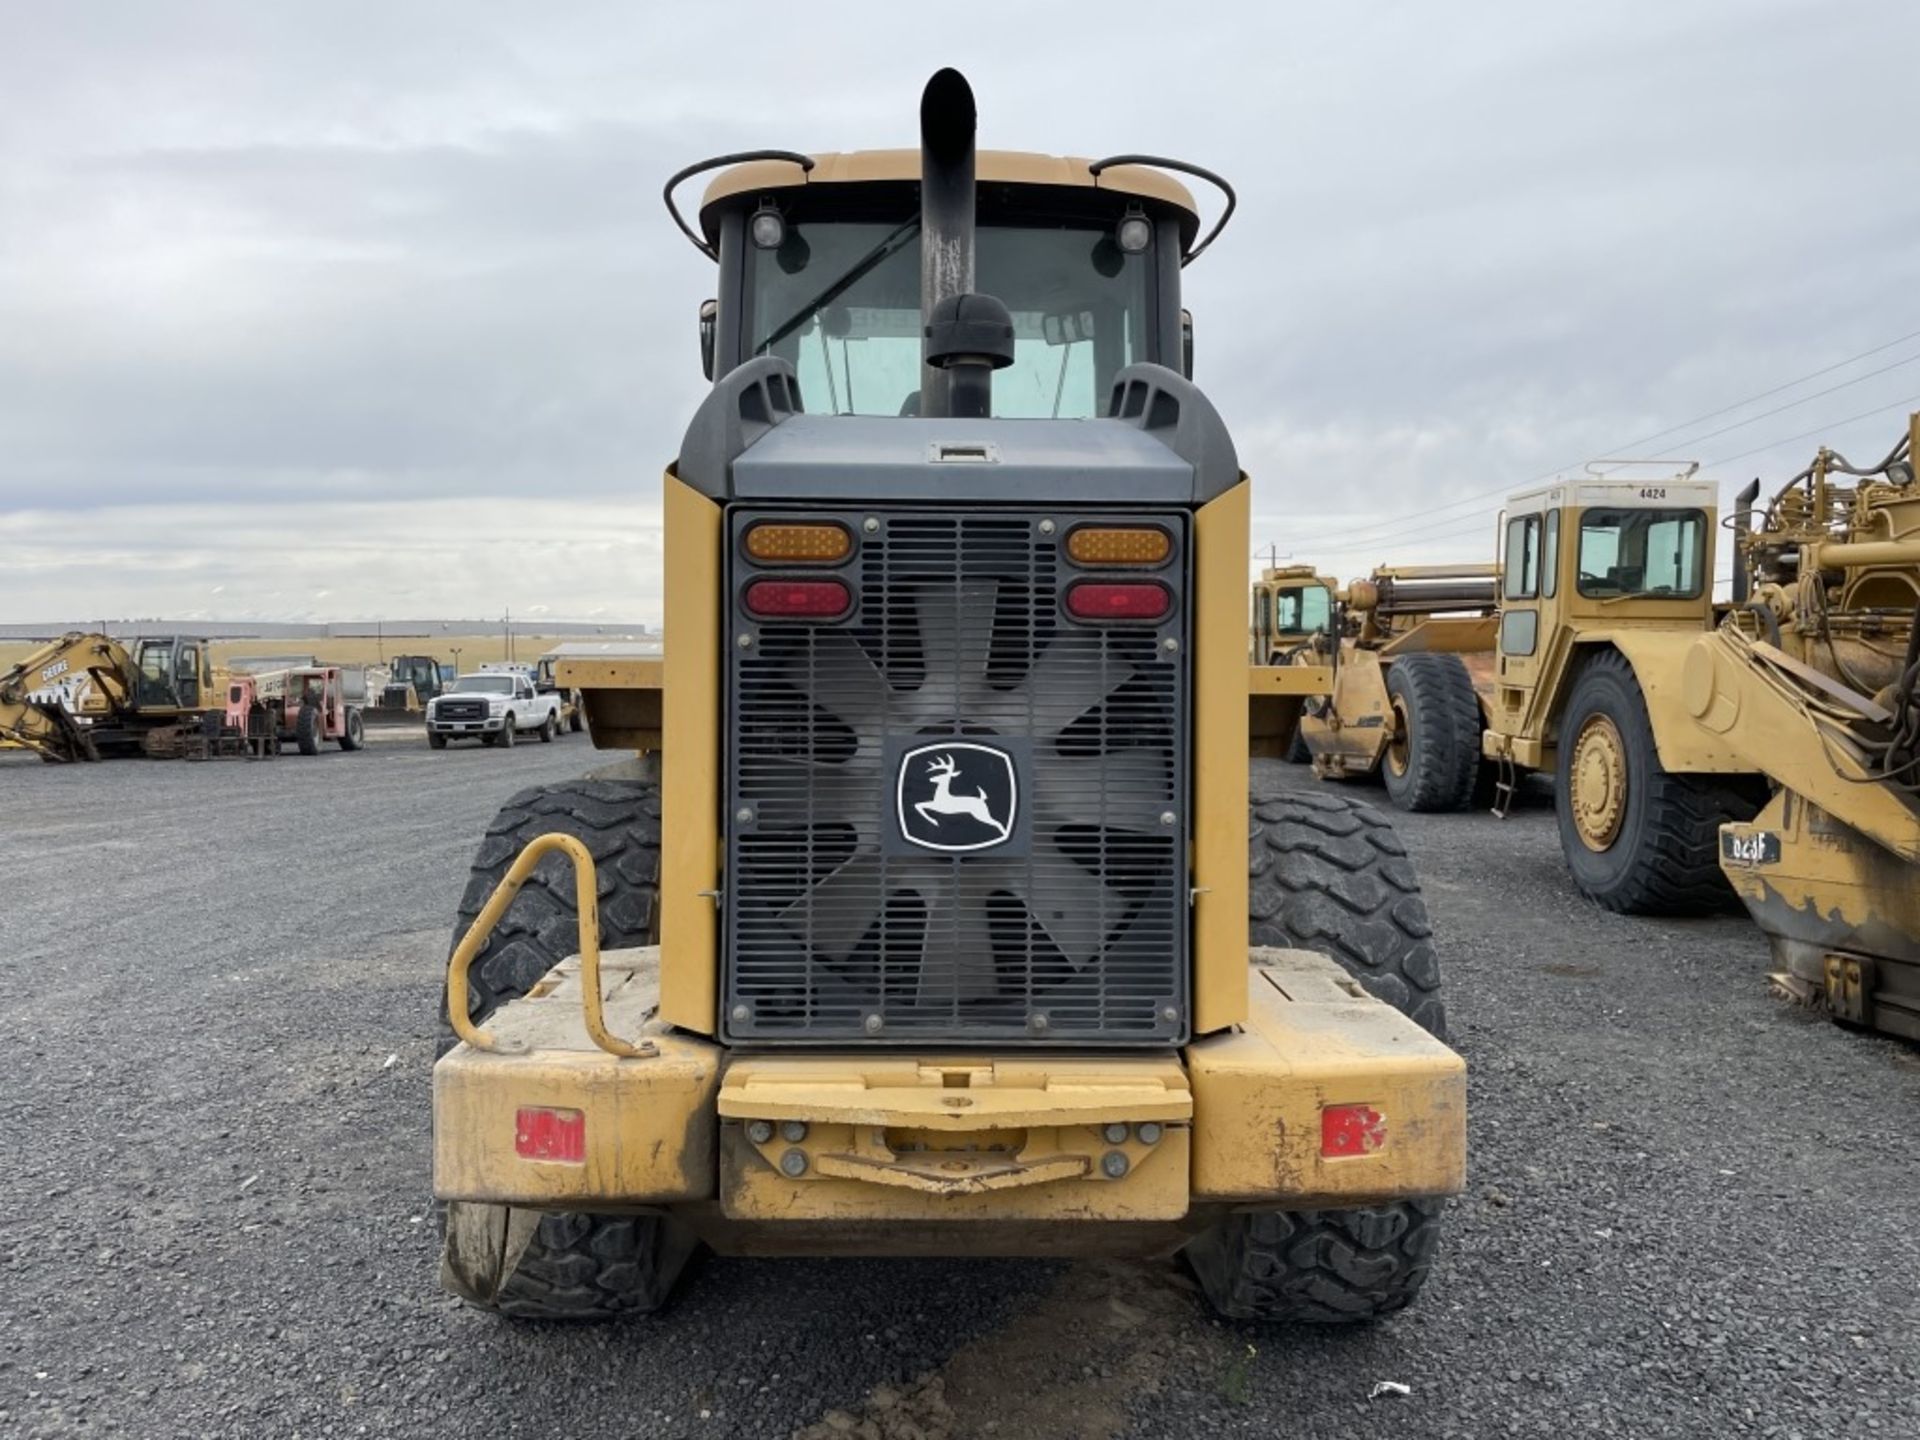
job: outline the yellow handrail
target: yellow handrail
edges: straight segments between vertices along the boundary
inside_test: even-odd
[[[503,1046],[491,1032],[475,1026],[470,1017],[470,968],[477,954],[542,858],[559,850],[572,862],[575,880],[584,1020],[589,1036],[600,1049],[620,1057],[643,1058],[659,1053],[650,1041],[636,1046],[609,1033],[605,1024],[600,979],[600,953],[597,902],[597,875],[590,852],[578,838],[558,832],[538,836],[524,847],[455,948],[449,963],[447,990],[449,1020],[458,1037],[472,1048],[499,1053],[517,1052],[518,1047]]]

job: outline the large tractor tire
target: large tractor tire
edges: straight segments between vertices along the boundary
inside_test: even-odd
[[[1250,943],[1316,950],[1336,959],[1368,989],[1438,1036],[1445,1032],[1438,966],[1417,881],[1389,821],[1371,807],[1341,795],[1301,794],[1270,797],[1254,803],[1250,858]],[[1350,1210],[1234,1211],[1191,1240],[1184,1252],[1211,1306],[1225,1318],[1290,1323],[1354,1323],[1382,1318],[1410,1305],[1427,1278],[1438,1244],[1445,1200],[1421,1198]]]
[[[1605,649],[1589,660],[1575,681],[1561,724],[1555,791],[1561,845],[1577,887],[1608,910],[1632,914],[1683,915],[1709,913],[1729,907],[1733,894],[1719,867],[1719,826],[1729,819],[1750,819],[1758,807],[1735,786],[1713,778],[1668,773],[1660,764],[1645,701],[1629,661],[1617,652]]]
[[[1460,811],[1470,807],[1480,766],[1481,710],[1466,667],[1458,655],[1443,653],[1416,653],[1393,660],[1387,667],[1386,684],[1395,722],[1394,736],[1381,760],[1381,778],[1391,801],[1402,810],[1416,813]]]
[[[295,734],[298,751],[302,756],[316,756],[320,753],[323,737],[321,708],[314,704],[301,705],[296,719]]]
[[[450,1290],[476,1305],[519,1319],[596,1320],[652,1311],[664,1303],[695,1245],[685,1228],[664,1213],[591,1214],[452,1202],[445,1207],[442,1281]],[[458,914],[456,944],[523,847],[536,836],[557,831],[581,838],[596,861],[602,946],[607,949],[658,943],[659,786],[652,781],[578,780],[520,791],[496,816],[476,854]],[[482,1020],[498,1006],[527,992],[551,967],[578,950],[573,871],[563,856],[543,860],[477,956],[470,972],[472,1018]],[[443,1051],[454,1043],[449,1025],[443,1031]]]

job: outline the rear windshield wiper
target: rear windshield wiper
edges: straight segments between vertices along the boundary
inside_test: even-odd
[[[916,214],[891,232],[844,273],[773,331],[752,350],[755,355],[763,354],[805,324],[807,320],[833,302],[885,260],[905,246],[919,232],[920,218]]]

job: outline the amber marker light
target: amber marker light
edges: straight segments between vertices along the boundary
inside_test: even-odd
[[[1067,551],[1071,560],[1082,566],[1152,566],[1164,562],[1171,553],[1171,539],[1167,532],[1156,527],[1128,527],[1082,526],[1072,531],[1067,540]]]
[[[832,523],[759,522],[746,531],[744,543],[748,557],[758,562],[784,564],[831,564],[845,559],[852,551],[852,536],[845,527]]]

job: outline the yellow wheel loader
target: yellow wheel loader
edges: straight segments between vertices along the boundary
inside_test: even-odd
[[[1472,805],[1480,780],[1482,735],[1493,677],[1497,566],[1484,564],[1377,567],[1368,579],[1354,580],[1339,596],[1336,646],[1328,646],[1333,678],[1327,695],[1306,701],[1299,739],[1320,778],[1346,781],[1378,775],[1393,805],[1410,812],[1459,811]]]
[[[1774,981],[1793,996],[1824,1006],[1836,1019],[1920,1040],[1920,486],[1915,480],[1920,414],[1915,414],[1905,437],[1879,464],[1861,469],[1827,448],[1774,496],[1753,528],[1747,513],[1758,486],[1742,495],[1736,603],[1723,626],[1688,650],[1681,676],[1680,703],[1699,727],[1765,780],[1769,798],[1756,816],[1720,827],[1718,862],[1769,941],[1780,970]]]
[[[697,1244],[734,1254],[1187,1255],[1211,1304],[1232,1318],[1367,1320],[1409,1304],[1431,1268],[1446,1198],[1464,1183],[1464,1062],[1444,1044],[1439,974],[1416,878],[1384,817],[1337,794],[1250,800],[1245,590],[1249,487],[1222,419],[1187,374],[1180,279],[1231,214],[1231,190],[1196,165],[1135,154],[1090,161],[975,150],[973,95],[961,76],[943,70],[925,88],[919,150],[727,155],[674,177],[718,169],[686,234],[719,268],[700,326],[711,387],[664,478],[666,616],[662,656],[562,656],[555,681],[581,692],[595,745],[634,756],[595,778],[521,792],[492,824],[476,858],[447,973],[449,1044],[434,1073],[434,1185],[445,1215],[444,1282],[457,1296],[514,1317],[597,1318],[658,1308]],[[1218,183],[1229,203],[1206,238],[1180,173]]]

